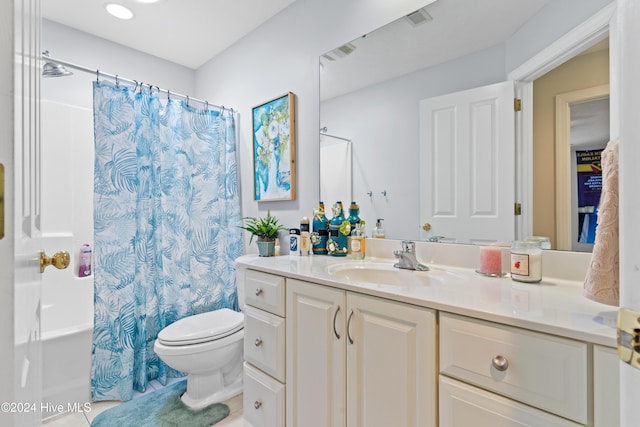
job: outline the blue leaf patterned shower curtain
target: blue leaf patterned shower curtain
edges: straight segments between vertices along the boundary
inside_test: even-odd
[[[225,307],[238,309],[234,261],[242,252],[240,203],[236,164],[235,124],[232,113],[192,108],[181,100],[170,100],[162,104],[156,91],[94,81],[94,126],[95,148],[94,203],[95,308],[92,359],[92,400],[130,400],[134,390],[145,391],[148,380],[157,379],[164,384],[168,377],[180,375],[163,363],[153,351],[153,344],[160,330],[182,317]]]

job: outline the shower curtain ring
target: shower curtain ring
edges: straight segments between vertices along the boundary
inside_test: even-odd
[[[186,105],[189,106],[189,97],[190,96],[186,95]]]
[[[99,69],[96,69],[96,82],[99,82]]]
[[[170,90],[167,90],[167,99],[168,101],[171,100],[170,95]]]
[[[208,101],[205,100],[205,110],[208,111],[208,107],[209,107]]]
[[[119,87],[119,78],[117,74],[116,74],[115,78],[116,86]]]

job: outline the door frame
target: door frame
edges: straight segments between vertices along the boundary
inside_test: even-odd
[[[516,97],[521,98],[521,114],[516,115],[516,196],[516,200],[522,200],[522,215],[516,217],[516,235],[524,237],[533,234],[533,81],[575,56],[586,49],[609,36],[610,56],[611,118],[610,131],[611,139],[619,134],[619,112],[617,106],[619,95],[618,69],[619,63],[617,33],[609,30],[616,17],[616,3],[613,2],[573,29],[508,74],[508,79],[515,81]]]
[[[572,185],[571,170],[565,167],[573,161],[571,157],[570,139],[571,127],[570,123],[571,111],[571,104],[582,102],[592,101],[609,97],[611,87],[607,84],[599,86],[574,91],[557,95],[555,101],[555,171],[556,181],[555,185],[556,193],[555,221],[556,225],[556,248],[560,250],[572,250],[573,231],[572,220],[573,216],[572,205]]]

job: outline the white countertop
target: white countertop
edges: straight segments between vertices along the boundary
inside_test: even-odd
[[[426,285],[399,286],[352,282],[340,279],[329,273],[328,267],[340,263],[394,263],[392,258],[368,257],[363,261],[356,261],[346,257],[316,256],[299,256],[259,257],[255,255],[246,255],[237,259],[238,275],[246,268],[375,296],[518,327],[612,347],[616,347],[616,328],[617,308],[592,301],[582,296],[583,285],[581,281],[544,277],[542,283],[532,284],[513,281],[510,277],[496,278],[486,277],[475,272],[475,269],[456,266],[429,264],[432,272],[414,272],[418,274],[432,274],[445,279],[441,284],[437,282]]]

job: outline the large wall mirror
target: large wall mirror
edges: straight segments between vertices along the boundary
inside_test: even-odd
[[[423,153],[425,128],[421,104],[427,100],[507,81],[511,72],[555,40],[549,40],[549,33],[561,36],[594,13],[576,10],[584,15],[578,22],[547,24],[543,17],[558,10],[575,15],[561,0],[530,0],[522,3],[509,0],[439,0],[428,2],[422,9],[327,52],[320,57],[320,117],[321,139],[327,140],[325,133],[350,142],[350,181],[333,179],[332,190],[320,190],[320,197],[327,207],[336,202],[325,197],[355,200],[360,206],[360,215],[367,221],[369,234],[377,219],[382,217],[388,238],[472,243],[519,238],[534,234],[549,236],[556,249],[556,191],[546,188],[544,163],[553,168],[556,158],[554,152],[546,159],[548,147],[523,159],[523,151],[514,138],[509,143],[513,145],[508,158],[490,155],[500,146],[489,144],[475,151],[485,153],[469,163],[474,154],[457,152],[449,156],[432,156],[426,161]],[[472,235],[454,235],[434,218],[431,228],[424,226],[430,219],[419,211],[426,192],[425,177],[449,173],[438,189],[440,196],[461,191],[460,182],[473,182],[478,187],[486,187],[507,179],[513,182],[506,194],[497,192],[488,196],[508,199],[507,209],[506,232],[496,231],[496,235],[477,239]],[[572,69],[598,69],[602,75],[585,77],[585,86],[602,86],[608,83],[608,43],[601,40],[607,35],[587,42],[571,55],[582,56]],[[331,156],[323,156],[320,167],[320,182],[324,185],[338,174]],[[512,208],[518,201],[526,211],[527,226],[518,225]],[[533,182],[528,204],[519,193],[523,183]],[[595,67],[585,62],[592,53],[605,57]],[[575,173],[573,153],[566,158],[567,175]],[[603,141],[591,142],[589,147],[607,144],[608,132],[597,132]],[[588,108],[577,108],[574,117],[593,113],[594,104]],[[567,89],[553,88],[558,95],[581,89],[569,84]],[[551,151],[555,132],[553,125],[541,123],[546,132],[551,132]],[[585,134],[571,126],[588,120],[574,120],[569,124],[572,134]],[[561,249],[590,250],[590,245],[570,246]],[[575,221],[560,227],[576,228],[579,219],[574,211]],[[555,102],[552,97],[548,114],[553,114]],[[495,170],[507,172],[486,179]],[[538,46],[530,47],[532,37],[539,41]],[[609,114],[596,113],[605,122]],[[534,171],[543,178],[539,185]],[[464,219],[460,219],[458,229],[463,229]],[[551,220],[543,216],[553,211]],[[463,163],[452,160],[456,155]],[[602,8],[609,3],[603,0]]]

